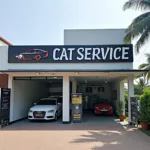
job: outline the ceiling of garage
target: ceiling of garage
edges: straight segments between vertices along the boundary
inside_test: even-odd
[[[70,77],[71,82],[72,81],[76,81],[78,83],[90,83],[94,84],[92,83],[96,84],[95,83],[99,84],[99,83],[103,84],[101,83],[107,83],[105,82],[109,83],[114,81],[118,79],[123,79],[127,77],[121,76],[116,76],[115,74],[115,76],[108,74],[107,75],[95,76],[80,76],[80,75],[78,76]],[[39,77],[16,77],[13,79],[18,80],[31,80],[44,82],[52,84],[62,84],[62,77],[55,76],[51,76],[47,77],[37,76]]]
[[[122,78],[124,77],[112,76],[90,76],[92,77],[88,76],[79,76],[77,77],[73,77],[70,79],[77,81],[79,83],[109,83],[121,78]]]

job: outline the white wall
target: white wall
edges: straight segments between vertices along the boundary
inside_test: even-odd
[[[55,92],[53,93],[62,92],[62,87],[49,87],[49,92],[51,93]]]
[[[125,35],[125,29],[79,29],[75,30],[65,30],[64,33],[64,44],[67,45],[94,45],[117,44],[124,44],[123,39],[123,38]]]
[[[120,80],[117,80],[111,84],[111,92],[112,90],[111,95],[113,91],[113,90],[117,90],[117,98],[118,99],[114,100],[113,101],[114,106],[116,109],[117,110],[119,102],[122,101],[124,101],[124,82]]]
[[[99,98],[110,100],[111,96],[109,84],[99,84],[103,86],[101,87],[104,87],[105,91],[103,92],[98,92],[96,88],[96,90],[94,90],[94,87],[98,87],[96,86],[90,86],[90,85],[87,87],[93,87],[93,92],[91,93],[86,93],[86,89],[87,85],[83,84],[79,85],[80,89],[80,93],[81,92],[85,95],[98,95],[101,97]]]
[[[10,121],[14,121],[22,118],[27,117],[27,116],[29,109],[33,104],[35,102],[39,101],[40,98],[45,97],[46,92],[48,95],[48,89],[47,92],[45,88],[45,84],[36,81],[22,80],[15,80],[13,81],[14,85],[14,90],[13,88],[14,94],[13,99],[10,100],[13,100],[13,119]]]

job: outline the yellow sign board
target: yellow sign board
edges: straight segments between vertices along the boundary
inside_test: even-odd
[[[72,104],[82,104],[82,97],[73,97],[72,100]]]

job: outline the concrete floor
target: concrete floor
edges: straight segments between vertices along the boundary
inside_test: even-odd
[[[7,127],[0,131],[0,150],[60,150],[58,149],[65,150],[78,150],[76,149],[83,150],[149,150],[150,144],[150,138],[141,132],[134,128],[131,128],[127,126],[123,126],[119,124],[105,126],[107,125],[93,124],[40,124],[36,124],[14,125]]]
[[[58,149],[65,150],[77,150],[75,149],[84,150],[149,150],[150,144],[150,138],[146,135],[139,131],[137,129],[127,125],[126,122],[121,123],[116,119],[112,117],[106,117],[94,116],[92,121],[89,120],[88,117],[84,117],[84,123],[79,124],[62,124],[61,121],[56,123],[52,121],[50,122],[30,122],[27,120],[21,121],[13,124],[0,130],[0,150],[60,150]]]
[[[120,121],[115,118],[117,117],[111,116],[96,116],[91,112],[86,112],[85,114],[84,112],[83,121],[82,123],[87,124],[93,124],[108,125],[117,125],[119,122]],[[19,126],[17,127],[28,125],[40,125],[45,124],[49,125],[54,124],[63,124],[62,121],[62,117],[61,117],[56,121],[53,120],[49,121],[30,121],[27,119],[19,121],[11,125],[11,127],[15,127]]]
[[[116,118],[115,116],[96,116],[92,113],[94,112],[85,112],[83,116],[83,123],[88,124],[94,124],[109,125],[116,125],[117,121],[116,120],[115,122]]]

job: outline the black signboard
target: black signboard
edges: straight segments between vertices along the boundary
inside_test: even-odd
[[[82,103],[82,94],[80,93],[72,93],[72,119],[73,123],[78,123],[82,122],[82,117],[83,113],[82,110],[83,112]]]
[[[68,45],[63,46],[57,45],[59,46],[9,46],[8,55],[8,63],[89,63],[112,62],[133,62],[133,47],[132,45],[128,45],[124,44],[126,45],[72,45],[66,46]]]
[[[9,124],[9,120],[11,119],[9,119],[10,113],[10,89],[6,88],[1,88],[0,91],[0,126],[3,127]]]
[[[138,106],[138,102],[136,98],[134,97],[130,97],[131,113],[131,124],[137,124],[138,118],[138,109],[137,111]]]

